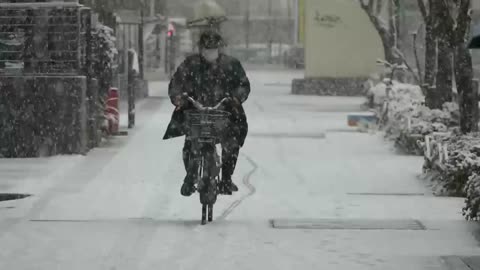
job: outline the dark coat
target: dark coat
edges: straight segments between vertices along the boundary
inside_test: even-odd
[[[207,62],[201,55],[197,54],[187,58],[178,68],[169,84],[169,95],[173,104],[174,98],[181,95],[182,93],[186,93],[206,106],[215,106],[219,102],[228,94],[243,103],[248,99],[250,92],[250,83],[240,62],[236,59],[221,53],[216,65]],[[236,137],[242,147],[248,132],[248,125],[246,115],[242,105],[236,107],[230,106],[226,106],[225,110],[231,113],[231,121],[232,125],[227,136],[231,136]],[[184,127],[185,111],[192,109],[191,103],[181,109],[173,112],[172,118],[163,139],[165,140],[185,135]]]

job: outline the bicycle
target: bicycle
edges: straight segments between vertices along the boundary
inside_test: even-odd
[[[221,142],[222,137],[229,125],[230,113],[219,109],[225,103],[231,99],[225,97],[219,104],[214,107],[206,107],[184,93],[184,98],[194,105],[196,110],[192,110],[186,111],[186,132],[187,140],[191,140],[194,156],[188,163],[189,169],[195,168],[194,181],[195,188],[199,195],[202,206],[202,217],[201,224],[206,226],[207,222],[213,222],[213,207],[217,200],[218,194],[224,194],[220,177],[220,173],[222,165],[221,156],[217,147]]]

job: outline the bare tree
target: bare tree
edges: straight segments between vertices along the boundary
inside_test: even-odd
[[[464,133],[478,130],[477,117],[478,119],[478,99],[477,94],[472,84],[473,76],[472,59],[466,43],[471,23],[470,9],[471,5],[471,0],[417,0],[420,11],[424,19],[426,32],[425,44],[426,46],[424,86],[427,90],[426,104],[431,108],[441,108],[444,102],[452,101],[452,90],[454,80],[457,87],[461,117],[461,129]]]
[[[385,60],[390,63],[400,63],[403,61],[397,53],[396,54],[398,45],[397,42],[398,38],[395,15],[396,13],[395,9],[399,7],[395,4],[395,0],[359,0],[360,6],[365,12],[368,16],[371,22],[377,31],[381,39],[383,46],[385,54]],[[384,4],[387,1],[389,10],[389,16],[388,25],[381,16]]]
[[[452,44],[454,33],[455,21],[450,14],[452,0],[417,0],[418,6],[424,20],[425,30],[425,72],[422,86],[426,95],[426,105],[431,108],[441,109],[445,102],[452,101],[453,77],[453,55]]]

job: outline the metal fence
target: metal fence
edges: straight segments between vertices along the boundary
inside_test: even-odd
[[[0,4],[0,74],[67,74],[76,75],[85,73],[87,42],[86,32],[88,27],[89,8],[82,8],[77,4],[71,3],[65,3],[59,6],[52,3],[37,3],[19,4]]]

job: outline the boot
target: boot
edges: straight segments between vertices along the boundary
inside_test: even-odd
[[[232,195],[234,191],[235,192],[238,192],[238,186],[230,179],[232,178],[223,178],[221,183],[220,192],[221,194],[228,195]]]
[[[181,188],[181,195],[187,197],[191,196],[195,191],[195,187],[191,177],[188,175],[187,175],[184,180],[184,182]]]

